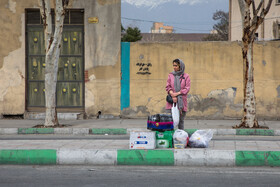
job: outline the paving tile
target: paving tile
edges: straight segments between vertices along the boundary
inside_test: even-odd
[[[257,150],[257,145],[255,141],[245,141],[247,142],[241,141],[236,141],[236,150],[248,150],[246,149],[251,150]]]
[[[223,142],[225,141],[215,141],[215,145],[213,149],[218,150],[233,150],[235,149],[235,145],[234,141],[229,141]]]
[[[275,151],[279,151],[280,149],[279,143],[278,145],[277,142],[270,141],[266,142],[262,142],[258,141],[256,142],[259,150],[264,150],[273,151],[271,150]]]

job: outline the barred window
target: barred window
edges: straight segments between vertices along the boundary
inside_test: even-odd
[[[67,9],[66,12],[64,20],[64,25],[82,24],[84,23],[84,10],[82,9]],[[39,9],[27,9],[26,12],[26,16],[27,24],[42,24],[42,20]],[[52,8],[51,12],[52,16],[52,24],[56,23],[54,22],[55,14],[54,16],[54,11]]]

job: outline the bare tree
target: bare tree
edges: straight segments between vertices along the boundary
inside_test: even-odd
[[[52,25],[52,21],[50,4],[50,0],[39,0],[39,5],[44,27],[45,47],[46,56],[45,57],[46,66],[45,73],[45,91],[46,109],[45,126],[54,126],[59,125],[57,117],[56,104],[56,87],[57,81],[58,63],[61,45],[61,41],[63,28],[63,23],[65,15],[65,11],[69,1],[67,0],[55,0],[55,29],[53,34]]]
[[[263,23],[264,19],[268,12],[271,6],[272,0],[269,0],[265,8],[264,1],[265,0],[261,0],[257,8],[256,8],[254,0],[238,0],[242,19],[243,34],[242,39],[242,44],[243,66],[243,80],[244,92],[243,109],[244,109],[243,113],[243,117],[240,125],[235,127],[256,128],[260,128],[256,116],[256,102],[254,90],[253,61],[253,45],[255,38],[255,34],[259,26]],[[253,13],[251,19],[251,9]]]

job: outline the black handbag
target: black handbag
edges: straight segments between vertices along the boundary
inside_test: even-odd
[[[173,104],[173,100],[170,94],[169,93],[166,97],[166,101],[171,104]]]

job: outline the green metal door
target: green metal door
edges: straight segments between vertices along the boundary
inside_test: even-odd
[[[72,28],[65,28],[63,33],[62,40],[61,53],[59,62],[58,73],[57,96],[57,107],[82,107],[83,105],[83,46],[83,38],[82,29],[77,27]]]
[[[56,98],[56,103],[58,111],[84,111],[84,47],[84,42],[83,25],[79,24],[71,25],[69,20],[68,24],[64,24],[61,47],[60,57],[58,67],[57,93]],[[43,111],[45,106],[45,95],[44,84],[45,62],[44,35],[42,24],[27,24],[27,71],[27,111]],[[69,14],[68,17],[70,19]]]

